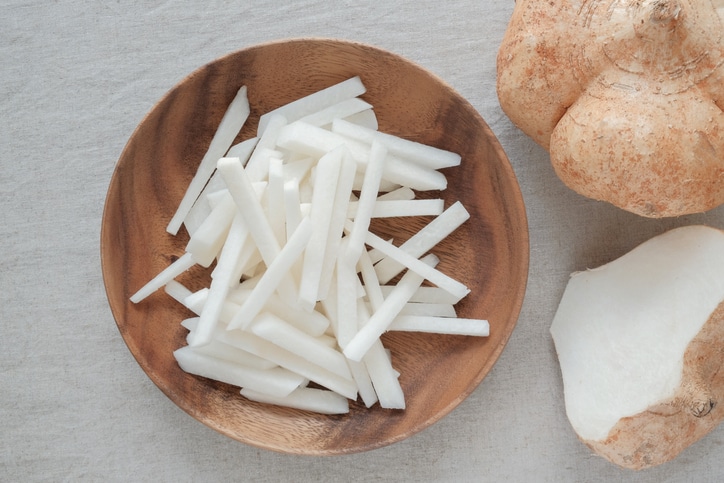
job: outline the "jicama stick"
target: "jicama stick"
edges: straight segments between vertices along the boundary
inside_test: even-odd
[[[458,335],[481,336],[485,337],[489,335],[489,325],[488,320],[459,318],[455,317],[442,317],[409,315],[398,315],[389,326],[387,330],[394,331],[425,332],[430,333]]]
[[[402,244],[399,249],[414,257],[419,257],[426,253],[469,219],[470,215],[461,203],[457,201],[437,217]],[[392,258],[381,260],[375,267],[381,284],[384,284],[396,276],[405,268],[403,264]]]
[[[254,192],[253,186],[238,158],[219,158],[217,168],[221,173],[238,208],[250,229],[251,235],[255,242],[265,264],[269,267],[279,253],[281,249],[262,207]],[[296,290],[290,277],[284,277],[281,281],[279,287],[282,297],[288,300],[294,300]]]
[[[426,199],[404,200],[378,200],[372,206],[371,218],[409,217],[418,216],[438,216],[443,212],[444,202],[442,199]],[[359,202],[350,202],[347,213],[347,217],[353,219],[357,217]]]
[[[221,201],[212,211],[208,217],[194,233],[189,240],[186,247],[186,251],[191,254],[196,262],[203,267],[208,267],[212,263],[219,253],[228,233],[236,211],[231,196],[227,194]]]
[[[456,298],[455,304],[461,299],[468,294],[470,290],[463,284],[407,253],[370,232],[368,232],[365,237],[366,244],[378,249],[386,255],[394,259],[440,288],[447,291]]]
[[[425,286],[421,286],[410,299],[410,302],[415,303],[455,304],[459,301],[457,297],[442,289],[437,287]],[[388,296],[394,288],[394,285],[381,285],[380,289],[384,297]]]
[[[137,291],[130,299],[134,303],[138,303],[165,285],[196,264],[193,257],[190,253],[186,253],[158,274]]]
[[[356,165],[345,149],[342,156],[340,170],[334,198],[324,256],[321,267],[321,272],[317,296],[320,300],[327,297],[335,264],[339,256],[342,239],[344,224],[346,220],[347,208],[352,196],[352,187],[356,171]]]
[[[269,369],[278,366],[272,362],[215,339],[206,345],[194,348],[195,353],[196,352],[244,366],[257,369]],[[191,337],[198,324],[199,316],[182,320],[181,325],[189,331]]]
[[[219,173],[215,171],[193,205],[184,219],[183,223],[189,235],[192,236],[208,215],[212,208],[207,197],[212,193],[226,188],[222,178]],[[243,164],[246,162],[253,151],[256,145],[258,138],[250,138],[235,145],[230,148],[227,154],[231,157],[239,157]]]
[[[273,231],[280,245],[286,243],[287,239],[285,214],[284,191],[284,173],[283,160],[280,158],[270,158],[269,165],[267,203],[268,216]]]
[[[402,278],[396,287],[371,316],[367,322],[357,333],[342,351],[346,357],[354,361],[360,361],[369,349],[387,329],[389,325],[408,301],[411,296],[420,286],[424,280],[422,276],[415,272],[409,270]],[[437,260],[433,255],[427,255],[420,263],[436,265]]]
[[[259,315],[250,328],[252,333],[290,352],[299,356],[312,363],[324,368],[346,379],[353,379],[343,355],[335,349],[329,347],[323,342],[299,330],[275,316],[267,312]]]
[[[345,414],[349,412],[349,404],[346,398],[330,391],[326,390],[304,387],[300,387],[288,395],[283,397],[276,397],[246,388],[242,388],[240,394],[250,400],[263,403],[311,411],[322,414]]]
[[[289,271],[294,263],[302,253],[309,242],[312,231],[312,226],[309,218],[304,218],[288,242],[284,246],[268,267],[237,314],[227,326],[227,330],[239,328],[245,329],[256,316],[260,313],[267,301],[284,280],[289,280]]]
[[[340,376],[327,369],[314,364],[299,356],[259,337],[247,331],[234,330],[236,331],[224,331],[219,336],[220,340],[245,350],[251,353],[269,360],[284,368],[288,369],[320,385],[355,401],[357,394],[356,384],[351,380]]]
[[[328,107],[338,103],[345,99],[357,97],[365,93],[366,89],[359,76],[356,76],[303,97],[264,114],[260,118],[258,128],[258,135],[264,132],[271,117],[275,115],[283,115],[290,123]]]
[[[212,379],[240,387],[247,387],[265,393],[282,397],[290,393],[301,385],[304,377],[282,368],[273,368],[264,370],[249,368],[197,352],[191,346],[185,346],[173,352],[179,365],[185,372]]]
[[[378,121],[377,117],[373,109],[368,109],[352,115],[346,117],[345,120],[354,124],[360,125],[370,129],[376,130],[379,128]]]
[[[316,126],[321,127],[331,123],[336,119],[342,119],[346,117],[351,116],[365,110],[372,108],[370,104],[357,97],[346,99],[324,109],[322,109],[299,119],[301,121]]]
[[[226,241],[221,250],[217,266],[212,274],[212,278],[207,299],[201,312],[198,326],[190,345],[196,347],[204,345],[210,342],[213,329],[217,323],[227,297],[231,280],[244,244],[249,234],[249,230],[242,216],[237,212],[229,230]]]
[[[348,248],[344,256],[351,258],[350,262],[355,264],[364,248],[363,246],[368,232],[372,213],[379,190],[379,184],[381,179],[384,166],[384,162],[387,151],[380,143],[373,143],[370,152],[370,157],[365,172],[364,182],[357,205],[357,211],[350,231]]]
[[[167,231],[171,234],[176,235],[183,221],[214,171],[218,159],[224,155],[228,150],[244,124],[250,113],[250,109],[246,86],[242,86],[227,109],[211,141],[206,153],[202,159],[193,178],[187,188],[185,193],[167,227]]]
[[[456,317],[456,312],[453,304],[420,303],[414,302],[408,302],[403,308],[400,313],[400,315],[445,317],[452,318]]]
[[[398,379],[399,374],[394,369],[391,362],[391,357],[379,339],[377,339],[367,352],[362,360],[379,401],[380,407],[388,409],[404,409],[406,405],[405,400],[404,393]],[[364,327],[369,319],[370,315],[362,304],[359,308],[359,318],[361,327]]]
[[[402,138],[360,126],[341,119],[335,119],[332,126],[332,131],[351,138],[371,145],[373,141],[381,142],[391,153],[414,162],[433,169],[440,169],[460,165],[461,158],[459,154]]]
[[[324,155],[317,164],[310,217],[313,228],[312,235],[304,255],[301,279],[299,289],[299,304],[304,310],[311,311],[318,300],[319,286],[334,204],[336,188],[344,151],[340,149],[335,149]]]
[[[268,127],[260,137],[256,147],[245,166],[249,178],[253,181],[259,181],[264,180],[268,172],[268,160],[273,157],[282,157],[282,153],[275,150],[278,136],[281,131],[287,124],[287,120],[284,116],[278,115],[274,115],[270,118]]]

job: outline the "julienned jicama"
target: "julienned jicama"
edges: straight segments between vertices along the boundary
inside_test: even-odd
[[[623,256],[601,267],[573,274],[566,288],[551,327],[563,379],[566,413],[575,432],[593,451],[620,466],[632,469],[642,469],[669,461],[717,426],[724,417],[724,256],[724,232],[710,227],[695,225],[675,229],[654,237]]]
[[[358,76],[289,103],[260,117],[257,136],[232,145],[250,113],[246,87],[241,87],[229,106],[167,230],[175,236],[182,224],[191,235],[184,254],[130,297],[135,304],[160,288],[197,315],[181,322],[188,331],[187,344],[173,353],[182,370],[240,387],[243,396],[256,401],[330,414],[349,412],[349,401],[359,398],[367,408],[379,402],[382,408],[405,409],[405,399],[394,364],[394,356],[383,346],[380,335],[393,330],[487,337],[490,331],[487,320],[457,318],[454,305],[469,293],[468,287],[435,268],[439,260],[430,250],[470,218],[460,201],[445,208],[443,199],[417,199],[416,191],[444,190],[448,183],[439,169],[458,166],[462,159],[455,153],[380,132],[372,106],[360,98],[366,89]],[[399,246],[369,231],[372,218],[430,216],[430,222]],[[209,267],[216,261],[207,287],[194,293],[175,279],[194,265]]]

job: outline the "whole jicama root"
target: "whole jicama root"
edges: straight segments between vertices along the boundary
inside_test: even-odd
[[[724,418],[724,232],[706,226],[690,226],[673,230],[653,238],[620,258],[596,269],[574,274],[567,285],[551,327],[563,379],[566,411],[572,426],[579,438],[596,453],[624,468],[641,469],[668,462],[717,426]]]
[[[584,0],[543,2],[538,0],[518,0],[498,54],[497,92],[503,110],[517,126],[550,152],[551,161],[558,176],[571,188],[585,196],[604,201],[646,217],[665,217],[705,211],[724,203],[724,29],[722,19],[724,0]]]

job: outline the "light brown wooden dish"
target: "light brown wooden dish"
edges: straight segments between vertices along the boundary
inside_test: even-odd
[[[476,388],[495,363],[515,326],[524,295],[527,278],[529,249],[526,215],[516,178],[502,149],[484,120],[466,100],[435,76],[399,56],[363,44],[321,39],[297,39],[264,44],[235,52],[198,69],[169,91],[141,122],[120,157],[108,191],[101,232],[102,269],[109,303],[122,337],[144,371],[171,400],[197,420],[238,441],[274,451],[314,455],[326,455],[359,452],[394,443],[421,431],[447,414]],[[458,307],[460,316],[489,319],[492,334],[487,338],[398,333],[384,335],[406,395],[407,410],[395,411],[353,403],[349,415],[327,416],[249,402],[239,395],[237,388],[186,374],[177,365],[171,352],[185,344],[186,331],[178,323],[190,315],[161,290],[136,306],[129,301],[129,296],[182,253],[188,238],[183,230],[176,238],[164,231],[228,104],[239,87],[247,84],[252,113],[239,139],[254,135],[259,115],[286,102],[359,74],[368,90],[363,97],[375,107],[381,130],[460,153],[462,166],[445,170],[450,186],[442,193],[447,205],[456,200],[462,201],[472,218],[434,252],[441,258],[440,269],[467,284],[473,292]],[[377,233],[395,235],[398,243],[419,227],[399,219],[376,225]],[[190,288],[199,288],[208,274],[206,270],[195,270],[179,279]]]

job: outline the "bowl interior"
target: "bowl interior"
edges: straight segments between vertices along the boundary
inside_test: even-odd
[[[101,232],[102,269],[109,303],[122,337],[144,371],[173,402],[199,421],[230,437],[254,446],[282,452],[319,455],[358,452],[393,443],[420,431],[450,412],[479,384],[495,363],[515,326],[524,295],[528,266],[528,237],[524,206],[515,176],[504,153],[488,126],[471,105],[440,79],[397,55],[366,45],[335,40],[301,39],[259,45],[235,52],[196,70],[167,93],[152,109],[133,133],[119,160],[108,191]],[[186,331],[178,323],[191,314],[160,291],[136,306],[128,300],[132,293],[183,253],[188,238],[183,229],[175,238],[164,231],[229,103],[239,86],[247,84],[252,113],[238,139],[254,136],[259,116],[275,107],[358,74],[368,89],[363,98],[374,106],[382,131],[456,152],[462,155],[462,165],[445,170],[450,185],[444,192],[428,194],[445,198],[446,206],[459,199],[469,211],[472,218],[434,251],[441,259],[439,269],[468,285],[473,292],[458,305],[458,316],[489,319],[492,334],[486,338],[403,333],[384,334],[384,343],[390,350],[406,396],[407,408],[403,411],[352,404],[349,415],[329,416],[253,403],[240,396],[237,388],[186,374],[177,365],[171,352],[185,344]],[[422,226],[420,221],[399,219],[374,224],[378,234],[395,236],[397,245]],[[179,279],[191,289],[202,288],[209,271],[195,268]]]

